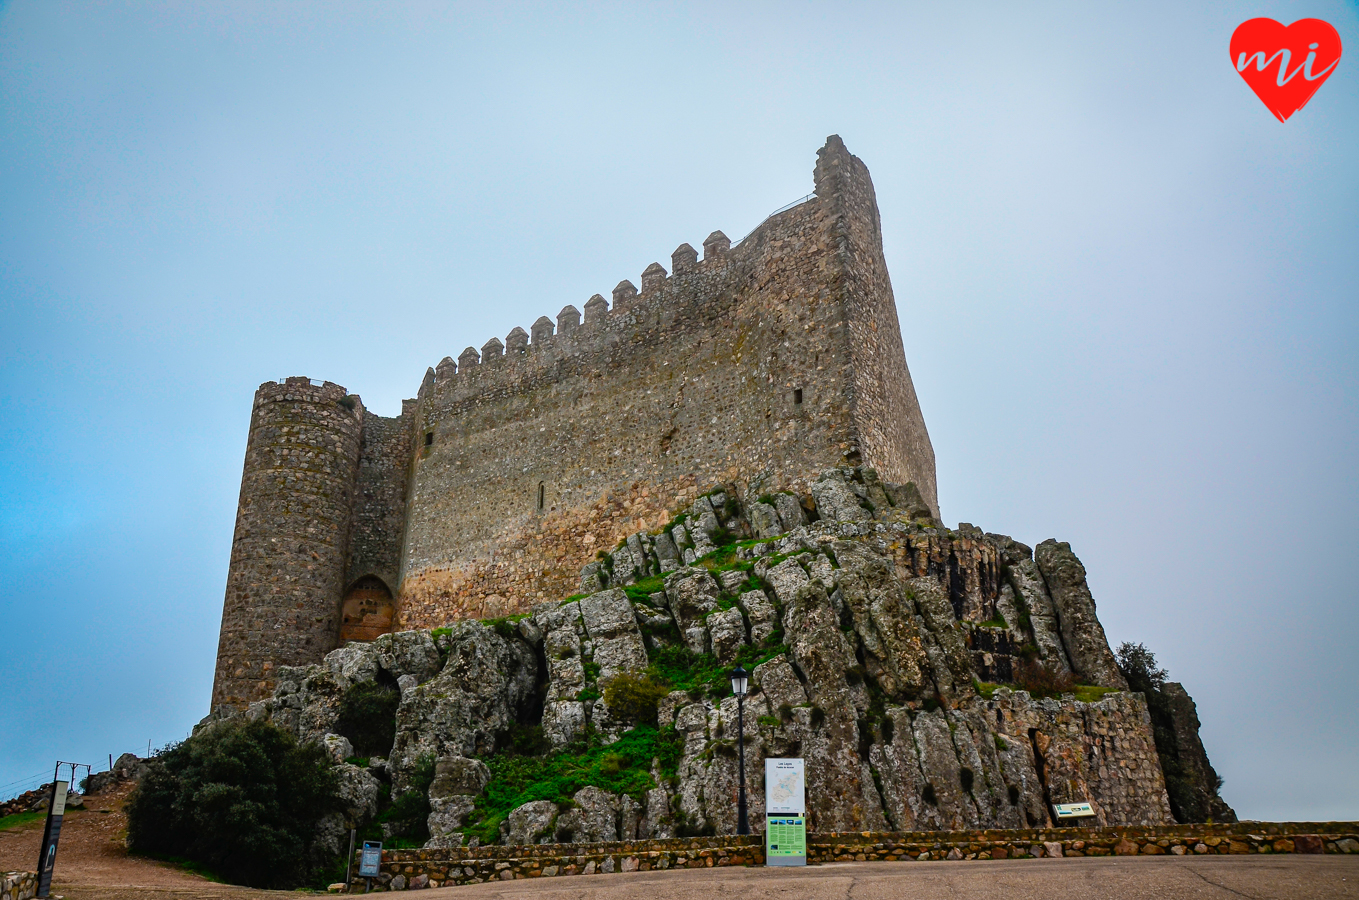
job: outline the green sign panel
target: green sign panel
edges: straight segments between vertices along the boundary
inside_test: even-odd
[[[805,865],[806,851],[806,825],[804,816],[771,816],[766,818],[766,865]]]

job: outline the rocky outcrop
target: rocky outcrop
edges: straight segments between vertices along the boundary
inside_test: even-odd
[[[1063,641],[1074,672],[1089,683],[1126,690],[1128,685],[1119,670],[1095,611],[1095,602],[1088,587],[1085,569],[1068,544],[1050,539],[1039,544],[1035,552],[1035,559],[1051,594],[1055,611],[1060,624]]]
[[[468,816],[474,809],[476,797],[481,794],[491,779],[491,772],[484,762],[459,756],[444,756],[437,760],[434,780],[427,792],[431,809],[427,824],[430,837],[427,847],[456,847],[463,845],[463,836],[459,830]]]
[[[555,839],[555,831],[554,826],[559,812],[557,804],[551,801],[542,800],[525,803],[511,811],[501,826],[502,843],[513,846],[519,846],[540,843],[553,843]]]
[[[1172,783],[1171,800],[1178,822],[1237,822],[1235,811],[1218,795],[1222,781],[1210,762],[1199,735],[1200,723],[1194,701],[1179,683],[1167,682],[1160,689],[1173,737],[1174,763],[1166,759],[1167,753],[1162,753],[1163,768],[1172,769],[1167,774],[1167,781]]]
[[[807,763],[810,828],[827,833],[1049,827],[1052,803],[1089,800],[1098,825],[1161,825],[1173,818],[1144,695],[1128,691],[1098,621],[1083,567],[1066,544],[1045,540],[1035,552],[1006,536],[938,526],[911,487],[881,483],[871,469],[840,469],[822,474],[805,498],[783,493],[740,501],[730,487],[699,498],[662,531],[632,536],[581,572],[585,595],[542,603],[518,622],[462,622],[441,631],[397,634],[334,651],[318,666],[282,670],[274,697],[251,706],[245,715],[270,718],[305,740],[324,740],[342,769],[347,809],[358,819],[369,813],[377,782],[395,798],[411,786],[423,760],[437,760],[429,797],[430,847],[456,847],[479,822],[495,755],[507,751],[513,733],[539,727],[549,753],[611,745],[636,725],[655,730],[676,755],[652,760],[621,794],[594,783],[497,813],[502,843],[591,842],[727,833],[735,830],[739,745],[744,744],[750,821],[757,830],[763,825],[762,762],[767,757],[801,756]],[[368,684],[395,684],[400,690],[391,755],[357,768],[336,726],[347,692]],[[694,671],[655,705],[656,720],[635,722],[637,706],[609,710],[610,684],[662,685],[680,663]],[[1198,738],[1192,702],[1167,690],[1186,747]],[[753,671],[743,707],[729,694],[722,672],[738,660]]]
[[[494,752],[497,735],[506,731],[531,704],[537,688],[537,657],[522,640],[507,639],[478,622],[464,622],[454,626],[449,638],[448,658],[440,672],[427,682],[403,693],[396,715],[397,733],[389,760],[394,791],[404,790],[419,759],[450,755],[471,756]]]

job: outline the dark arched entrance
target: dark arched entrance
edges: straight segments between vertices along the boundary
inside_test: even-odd
[[[356,641],[370,641],[391,630],[395,609],[391,592],[382,580],[370,575],[361,578],[352,586],[344,598],[339,642]]]

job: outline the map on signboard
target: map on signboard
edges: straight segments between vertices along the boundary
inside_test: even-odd
[[[770,788],[769,797],[775,804],[781,807],[789,805],[800,793],[802,786],[802,777],[800,772],[794,770],[781,773],[774,785]]]
[[[804,761],[800,759],[770,759],[765,760],[765,779],[766,813],[770,815],[805,815],[805,774]]]

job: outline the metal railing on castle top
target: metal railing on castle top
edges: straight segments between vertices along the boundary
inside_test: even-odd
[[[748,233],[736,241],[732,242],[732,247],[738,246],[770,219],[779,214],[795,207],[811,199],[815,196],[815,192],[812,192],[775,210],[768,215]]]

